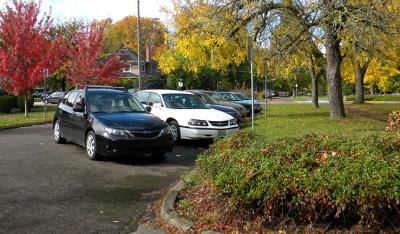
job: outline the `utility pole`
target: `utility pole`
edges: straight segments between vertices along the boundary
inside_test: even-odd
[[[44,118],[46,121],[47,113],[46,115],[47,111],[47,82],[48,74],[48,70],[47,68],[43,70],[44,78],[44,100],[43,98],[44,102]]]
[[[251,100],[252,98],[251,107],[251,112],[252,124],[252,128],[253,132],[255,130],[254,117],[254,73],[253,56],[253,43],[251,37],[249,37],[248,40],[248,59],[250,63],[251,69]]]
[[[268,92],[267,80],[266,69],[266,64],[264,60],[263,69],[264,76],[265,82],[265,118],[267,115],[268,110],[267,108]]]
[[[138,6],[137,13],[137,30],[138,48],[137,54],[138,56],[138,89],[140,90],[142,89],[141,72],[141,67],[140,50],[140,0],[138,0],[137,3],[137,8]]]

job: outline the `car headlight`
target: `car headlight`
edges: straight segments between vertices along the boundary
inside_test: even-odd
[[[237,119],[231,119],[230,121],[230,125],[237,125]]]
[[[126,130],[112,129],[114,128],[105,127],[104,132],[109,135],[120,136],[129,136],[129,132]]]
[[[188,125],[195,126],[208,126],[208,125],[207,121],[203,120],[190,119],[188,123]]]

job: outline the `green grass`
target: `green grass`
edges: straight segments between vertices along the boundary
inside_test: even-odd
[[[364,98],[365,101],[400,101],[400,95],[365,95]],[[346,101],[354,101],[355,99],[355,95],[350,95],[345,97],[346,99]]]
[[[270,140],[287,136],[300,136],[313,133],[320,134],[341,134],[348,137],[363,136],[375,133],[384,133],[386,126],[387,113],[400,109],[400,105],[382,104],[346,105],[347,118],[343,119],[331,119],[329,116],[329,110],[327,105],[322,105],[320,109],[314,109],[309,105],[294,105],[289,104],[285,105],[269,105],[269,114],[265,119],[264,114],[257,115],[255,124],[256,132]]]
[[[18,109],[13,109],[11,114],[0,114],[0,129],[3,128],[18,126],[22,126],[27,125],[44,123],[51,122],[53,118],[54,114],[55,107],[48,107],[48,109],[45,120],[44,115],[43,107],[33,107],[31,111],[31,112],[28,113],[28,117],[25,117],[23,112],[22,114]]]

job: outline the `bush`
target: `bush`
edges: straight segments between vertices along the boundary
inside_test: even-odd
[[[400,210],[400,142],[394,138],[388,136],[382,137],[375,136],[362,139],[343,139],[343,137],[309,135],[296,138],[284,138],[268,143],[261,137],[245,132],[241,132],[235,135],[228,137],[213,144],[211,148],[200,156],[197,162],[198,170],[202,177],[209,181],[217,192],[227,198],[232,209],[245,208],[270,220],[275,217],[286,217],[302,223],[307,222],[354,224],[359,222],[363,224],[388,224],[384,222],[400,222],[400,214],[396,210]]]
[[[24,112],[25,110],[25,96],[22,95],[17,97],[17,105],[21,112]],[[34,103],[34,99],[32,97],[29,101],[29,99],[27,100],[28,112],[32,109]]]
[[[0,96],[0,113],[10,113],[12,109],[14,106],[14,98],[12,96],[8,96],[8,95],[6,96]]]
[[[398,95],[364,95],[364,100],[367,101],[400,101],[400,96]],[[345,97],[346,101],[355,101],[355,95],[350,95]]]

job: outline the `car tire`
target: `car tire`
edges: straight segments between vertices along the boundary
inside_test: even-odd
[[[86,136],[85,145],[86,153],[89,159],[92,160],[98,160],[99,158],[98,154],[97,153],[97,145],[95,133],[93,131],[89,131]]]
[[[66,142],[65,138],[62,138],[61,135],[61,131],[60,122],[61,121],[57,120],[54,125],[53,129],[54,139],[57,144],[61,144]]]
[[[174,120],[173,120],[169,122],[170,127],[172,131],[173,139],[174,143],[176,143],[180,141],[181,139],[180,130],[178,122]]]

